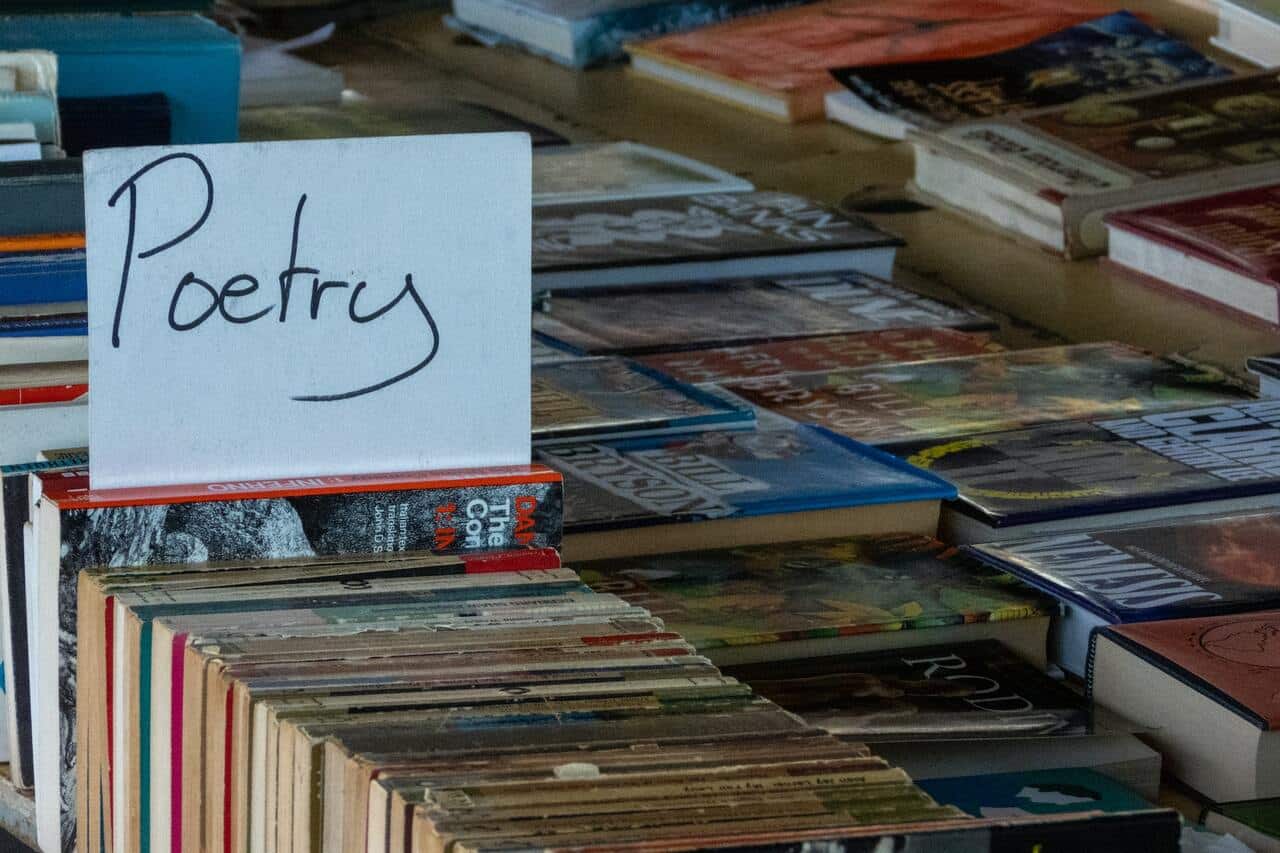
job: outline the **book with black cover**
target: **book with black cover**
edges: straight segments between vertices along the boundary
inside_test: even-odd
[[[1051,658],[1069,671],[1083,677],[1090,633],[1103,625],[1186,618],[1280,607],[1280,572],[1274,556],[1280,552],[1280,513],[1256,513],[1216,518],[1201,518],[1031,538],[1005,543],[968,546],[970,553],[1056,597],[1064,607],[1062,617],[1051,636]]]
[[[532,417],[534,441],[543,443],[588,437],[598,439],[696,432],[711,429],[745,429],[754,426],[755,416],[751,407],[728,404],[718,397],[639,364],[618,358],[603,357],[562,360],[532,366]]]
[[[850,271],[782,278],[762,278],[715,284],[658,285],[638,288],[600,288],[560,291],[547,301],[547,309],[533,313],[534,333],[584,354],[641,354],[880,330],[925,327],[934,328],[987,329],[993,325],[990,319],[974,311],[944,303],[866,274]]]
[[[534,209],[533,223],[533,288],[539,290],[790,275],[852,269],[888,278],[900,239],[865,221],[797,196],[775,192],[747,192],[595,203]]]
[[[1160,519],[1271,507],[1280,504],[1280,450],[1276,446],[1280,430],[1280,400],[1258,400],[1091,421],[1071,421],[898,447],[897,453],[915,465],[945,477],[958,487],[959,498],[944,510],[943,526],[952,541],[980,542],[1148,521],[1157,509]]]

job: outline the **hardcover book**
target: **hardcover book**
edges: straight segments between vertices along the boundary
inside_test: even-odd
[[[584,354],[640,354],[898,328],[991,328],[991,321],[976,312],[942,303],[885,281],[855,271],[826,274],[708,284],[686,284],[632,288],[609,288],[557,292],[548,302],[546,310],[533,313],[533,330],[545,339]]]
[[[580,576],[597,591],[615,594],[649,611],[719,665],[803,658],[843,651],[939,644],[947,634],[965,640],[999,637],[1031,661],[1042,660],[1048,613],[1046,602],[1004,574],[989,570],[929,537],[900,534],[881,535],[708,550],[579,563]]]
[[[927,439],[958,438],[977,433],[1061,420],[1154,411],[1246,397],[1246,392],[1214,369],[1162,359],[1116,342],[1042,348],[847,370],[788,374],[723,383],[725,389],[750,403],[798,421],[818,424],[860,441],[890,448]]]
[[[596,439],[695,432],[711,429],[748,429],[754,425],[754,412],[748,406],[734,406],[709,393],[677,381],[651,369],[619,358],[582,358],[535,365],[532,370],[532,420],[534,441],[543,443],[586,438]]]
[[[1257,513],[1217,518],[1200,518],[1130,527],[1053,535],[997,544],[969,546],[970,552],[1057,598],[1065,608],[1051,645],[1051,658],[1070,671],[1083,677],[1090,632],[1099,626],[1226,614],[1280,606],[1280,576],[1273,557],[1280,544],[1280,514]]]
[[[1280,185],[1274,184],[1112,214],[1105,219],[1108,230],[1108,258],[1112,263],[1179,292],[1280,326]]]
[[[1030,40],[1098,16],[1104,8],[1089,2],[1050,3],[997,0],[958,3],[953,0],[825,0],[808,5],[639,43],[628,47],[636,73],[692,90],[784,120],[801,121],[823,117],[823,95],[840,87],[828,69],[858,65],[939,60],[981,55],[1018,46]]]
[[[1220,802],[1280,797],[1280,684],[1280,609],[1237,614],[1112,626],[1096,632],[1091,643],[1088,674],[1091,699],[1148,726],[1150,740],[1161,750],[1172,773],[1200,793]]]
[[[909,328],[790,340],[776,342],[639,356],[638,361],[690,383],[725,382],[789,373],[836,370],[902,362],[974,355],[1002,349],[983,335],[942,328]]]
[[[535,208],[533,218],[533,287],[539,290],[792,275],[850,269],[888,277],[896,250],[902,241],[859,218],[851,217],[798,196],[773,192],[750,192],[636,200]]]
[[[571,67],[582,68],[622,56],[623,45],[634,40],[700,27],[740,15],[756,13],[788,5],[796,0],[698,0],[694,2],[673,2],[669,0],[453,0],[453,14],[467,29],[476,28],[481,41],[508,41]]]
[[[61,849],[75,840],[75,719],[77,579],[81,570],[97,567],[140,567],[170,564],[215,564],[248,559],[292,559],[354,554],[398,554],[417,550],[446,555],[475,554],[523,547],[555,548],[561,535],[561,476],[543,466],[521,468],[291,479],[283,481],[212,483],[138,489],[90,490],[87,472],[46,475],[33,482],[35,506],[32,518],[34,550],[27,568],[35,616],[28,624],[60,626],[58,631],[31,634],[32,670],[59,674],[33,685],[32,717],[51,721],[36,726],[33,733],[39,841],[47,849]]]
[[[1273,507],[1280,503],[1280,455],[1273,446],[1280,431],[1280,400],[1259,400],[1100,420],[1066,422],[899,447],[896,451],[910,463],[943,476],[958,487],[959,499],[944,510],[943,528],[949,541],[984,542],[1089,528],[1110,527],[1159,519]]]
[[[565,490],[566,559],[577,560],[878,532],[888,529],[925,534],[936,530],[935,502],[954,495],[954,490],[932,475],[917,470],[888,455],[811,426],[788,425],[747,431],[711,431],[692,436],[562,444],[535,449],[535,458],[562,473],[569,484]]]
[[[1121,11],[1055,32],[1009,50],[970,58],[837,68],[832,73],[848,90],[827,97],[828,117],[833,103],[850,111],[846,123],[874,134],[902,140],[908,128],[938,129],[964,119],[984,118],[1072,102],[1085,97],[1136,91],[1212,77],[1230,76],[1230,70],[1207,59],[1189,45],[1148,25],[1132,13]]]
[[[923,192],[956,209],[1006,229],[1071,258],[1104,253],[1108,236],[1099,219],[1103,212],[1144,206],[1175,199],[1273,183],[1280,147],[1273,142],[1280,129],[1280,79],[1268,72],[1196,82],[1134,94],[1096,98],[1007,117],[962,122],[938,132],[914,131],[908,134],[916,150],[915,184]]]

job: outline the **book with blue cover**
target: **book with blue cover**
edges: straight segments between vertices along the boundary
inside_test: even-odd
[[[9,305],[84,302],[88,296],[84,249],[71,249],[41,252],[0,253],[0,305]]]
[[[695,435],[598,442],[585,441],[535,448],[535,459],[559,471],[566,478],[565,551],[567,559],[576,560],[888,532],[934,534],[939,502],[956,494],[952,486],[883,452],[816,427],[783,422],[754,430],[705,432]]]
[[[1050,637],[1050,658],[1068,671],[1084,677],[1090,634],[1101,626],[1214,615],[1280,607],[1280,568],[1274,556],[1280,552],[1280,512],[1178,520],[1131,527],[1075,532],[967,547],[968,552],[1057,598],[1063,607],[1062,616]]]
[[[532,370],[532,425],[534,442],[550,442],[587,437],[598,439],[696,432],[711,429],[746,429],[754,426],[755,416],[751,407],[730,404],[716,396],[673,379],[657,371],[621,358],[579,358],[535,364]]]
[[[513,43],[556,62],[576,68],[582,68],[623,57],[623,46],[629,42],[697,28],[735,17],[797,5],[802,0],[608,0],[453,0],[453,16],[460,28],[473,33],[483,43]]]
[[[1118,94],[1230,75],[1231,70],[1214,62],[1175,37],[1154,28],[1130,12],[1121,11],[1058,31],[1011,50],[969,58],[847,67],[831,71],[848,90],[828,97],[828,113],[867,132],[900,140],[911,127],[936,130],[966,119],[988,118],[1014,112],[1060,105],[1090,96]]]
[[[1152,808],[1150,803],[1128,787],[1094,770],[1083,768],[1063,768],[1038,771],[990,774],[923,780],[916,783],[941,804],[952,805],[975,817],[990,818],[1030,817],[1037,815],[1054,815],[1084,812],[1128,812]]]
[[[931,440],[895,449],[905,460],[949,479],[959,490],[959,499],[944,510],[943,527],[949,541],[985,542],[1089,528],[1095,529],[1188,515],[1220,514],[1280,506],[1280,400],[1263,399],[1088,421],[1071,421],[956,438]]]

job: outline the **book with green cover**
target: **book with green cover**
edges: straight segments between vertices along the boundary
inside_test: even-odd
[[[584,580],[599,592],[610,592],[646,608],[719,664],[741,663],[942,642],[997,637],[1021,649],[1029,658],[1043,660],[1048,601],[1001,573],[990,571],[938,541],[917,535],[887,534],[882,535],[708,550],[587,562],[577,566]]]

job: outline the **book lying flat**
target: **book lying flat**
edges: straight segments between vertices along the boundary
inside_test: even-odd
[[[1061,534],[1003,543],[969,546],[970,552],[1059,599],[1065,609],[1051,643],[1050,658],[1068,671],[1084,677],[1090,632],[1099,626],[1216,615],[1280,606],[1280,574],[1275,570],[1274,555],[1280,544],[1280,514],[1261,513],[1215,518],[1184,519],[1141,526]]]
[[[748,429],[754,425],[754,413],[749,406],[734,406],[713,395],[638,364],[617,358],[580,358],[533,365],[532,376],[532,421],[534,442],[544,443],[577,439],[602,440],[612,438],[688,433],[711,429]]]
[[[931,535],[936,528],[937,502],[955,494],[949,485],[884,453],[814,427],[785,424],[756,430],[704,432],[693,436],[559,444],[535,449],[535,458],[562,473],[570,485],[565,489],[566,560],[579,560],[881,532],[887,529]]]
[[[630,142],[609,142],[544,147],[533,154],[533,205],[568,204],[714,193],[751,191],[755,188],[750,182],[704,163],[665,150]]]
[[[1126,812],[1150,808],[1152,804],[1129,788],[1094,770],[1083,768],[1066,768],[1014,773],[1002,773],[932,779],[920,782],[920,786],[942,804],[952,805],[975,817],[1005,817],[1070,813],[1085,811]]]
[[[1101,629],[1091,640],[1088,671],[1090,696],[1096,704],[1127,715],[1149,729],[1151,740],[1165,756],[1168,771],[1194,789],[1219,803],[1280,797],[1280,702],[1275,675],[1280,669],[1280,610],[1271,609],[1239,614],[1112,626]]]
[[[903,242],[859,217],[849,216],[798,196],[773,192],[744,192],[534,208],[533,222],[533,288],[539,290],[717,280],[853,270],[889,277],[897,247]]]
[[[1004,574],[991,570],[926,536],[883,534],[613,559],[576,564],[581,575],[595,590],[615,594],[648,610],[720,666],[797,659],[848,652],[998,638],[1028,660],[1043,663],[1048,618],[1047,601]]]
[[[827,96],[827,115],[879,136],[901,140],[911,127],[935,130],[965,119],[994,117],[1008,113],[1069,103],[1085,97],[1136,91],[1212,77],[1230,76],[1230,70],[1209,60],[1189,45],[1148,25],[1132,13],[1121,11],[1049,34],[1017,48],[972,58],[843,67],[831,72],[847,89]]]
[[[595,288],[559,291],[533,317],[533,330],[546,340],[584,354],[642,354],[887,329],[912,328],[990,328],[991,321],[979,313],[931,299],[900,285],[851,270],[817,275],[752,279],[713,284],[686,283],[628,288]]]

